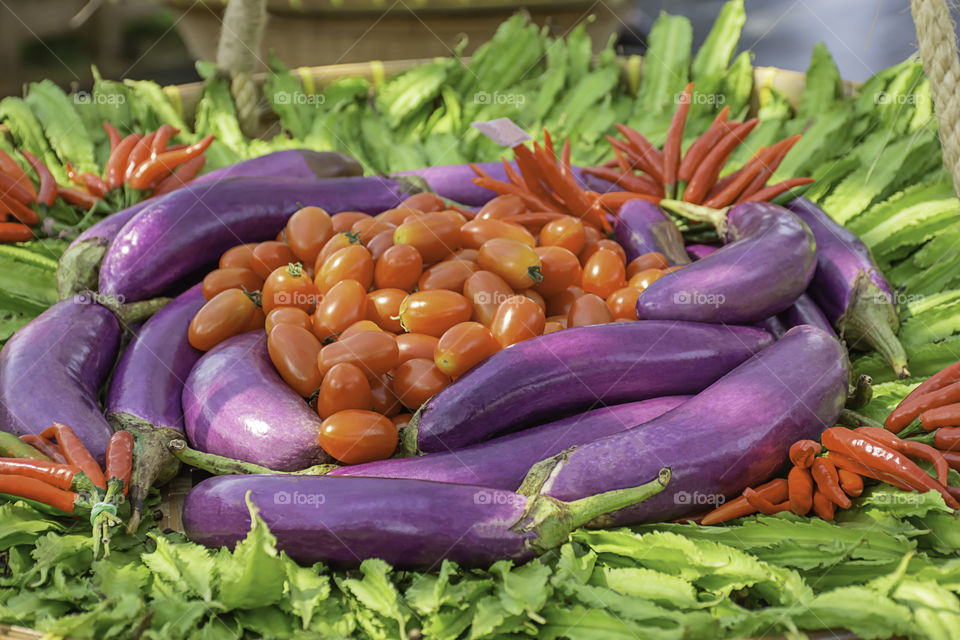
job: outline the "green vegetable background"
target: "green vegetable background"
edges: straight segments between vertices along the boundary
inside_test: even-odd
[[[463,570],[447,562],[432,573],[401,572],[371,559],[355,571],[299,566],[276,550],[273,537],[253,510],[251,534],[233,552],[208,550],[144,522],[137,537],[115,537],[110,557],[94,562],[88,524],[54,519],[21,502],[0,502],[0,621],[76,638],[208,638],[273,637],[634,639],[746,637],[775,632],[803,638],[801,630],[847,627],[863,637],[955,638],[960,628],[960,524],[937,494],[906,494],[890,488],[872,488],[834,523],[782,514],[747,518],[727,527],[664,524],[617,530],[578,531],[565,546],[521,567],[499,562],[487,571]],[[689,80],[697,83],[684,143],[703,132],[720,108],[730,105],[732,118],[743,118],[752,107],[761,121],[725,169],[736,170],[758,147],[796,133],[804,133],[771,182],[805,174],[817,178],[805,194],[863,239],[898,293],[901,333],[915,378],[898,383],[886,363],[876,354],[853,352],[854,369],[878,381],[865,414],[880,421],[915,383],[960,358],[960,209],[941,157],[928,82],[917,59],[883,70],[850,95],[825,47],[813,50],[804,95],[795,108],[773,88],[755,85],[750,53],[733,56],[744,21],[743,0],[727,2],[702,48],[691,54],[692,29],[687,19],[664,14],[655,22],[642,68],[615,55],[611,42],[597,57],[583,28],[557,39],[517,14],[467,62],[454,58],[432,61],[376,84],[353,76],[320,88],[271,58],[263,105],[277,116],[275,127],[266,139],[246,139],[240,129],[227,81],[200,64],[207,81],[193,122],[186,122],[175,94],[147,81],[114,82],[97,76],[91,101],[76,101],[48,81],[31,84],[25,97],[0,100],[0,115],[16,145],[1,137],[3,149],[26,148],[46,161],[64,184],[66,160],[83,170],[103,168],[108,144],[99,123],[107,119],[125,134],[169,123],[180,129],[179,143],[215,133],[208,169],[279,149],[303,146],[352,153],[371,174],[442,164],[498,160],[504,151],[469,126],[474,121],[508,116],[536,136],[546,125],[556,139],[571,138],[574,163],[593,164],[607,159],[614,122],[627,123],[661,145],[678,95]],[[0,343],[55,301],[54,273],[66,241],[51,239],[0,248]],[[82,216],[65,206],[47,213],[60,228],[81,230],[101,214]]]

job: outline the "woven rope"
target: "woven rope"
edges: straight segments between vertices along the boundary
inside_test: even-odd
[[[267,19],[266,0],[233,0],[227,4],[224,13],[216,60],[218,68],[231,74],[231,92],[234,99],[241,128],[246,135],[251,137],[256,136],[259,122],[259,90],[251,75],[258,67],[260,46]]]
[[[950,171],[953,178],[955,192],[960,197],[960,63],[958,59],[954,24],[945,0],[912,0],[911,7],[917,33],[920,53],[925,71],[930,81],[932,98],[939,121],[944,163]]]

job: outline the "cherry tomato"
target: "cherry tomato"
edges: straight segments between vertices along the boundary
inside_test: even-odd
[[[536,242],[534,236],[526,229],[520,225],[493,218],[486,219],[475,219],[464,224],[460,229],[460,242],[461,246],[478,250],[487,241],[494,238],[510,238],[534,248]]]
[[[367,305],[366,318],[382,329],[394,333],[399,333],[404,330],[398,317],[403,300],[408,296],[407,292],[401,289],[391,288],[377,289],[367,294]]]
[[[601,249],[593,253],[584,266],[582,276],[582,287],[586,292],[595,294],[603,298],[607,297],[615,291],[626,286],[625,269],[624,263],[620,259],[617,254],[606,249]]]
[[[365,318],[367,302],[366,291],[361,284],[353,280],[344,280],[330,289],[317,306],[316,310],[312,317],[313,331],[317,338],[324,343],[334,338],[341,332],[354,323]]]
[[[492,271],[480,270],[471,275],[464,283],[463,294],[471,303],[473,310],[472,318],[476,321],[489,327],[500,304],[508,298],[514,295],[514,291],[504,279]]]
[[[546,321],[544,328],[543,335],[562,330],[566,327],[562,324],[555,321]]]
[[[286,240],[298,260],[306,265],[312,265],[323,246],[334,234],[333,224],[330,215],[320,207],[308,206],[300,209],[291,216],[286,225],[285,230]]]
[[[584,224],[584,230],[585,244],[597,241],[604,238],[604,234],[595,226],[591,224]]]
[[[467,260],[449,260],[435,264],[425,270],[418,281],[419,290],[441,289],[462,292],[464,284],[468,277],[479,270],[478,264]]]
[[[282,324],[274,327],[268,336],[268,351],[272,362],[283,380],[302,397],[308,397],[317,391],[323,378],[318,369],[317,360],[321,347],[320,343],[312,333],[296,325]]]
[[[427,290],[413,293],[408,295],[401,304],[399,313],[401,324],[405,331],[415,333],[425,333],[439,338],[445,331],[456,324],[469,320],[473,311],[470,302],[462,295],[453,291],[445,290]]]
[[[342,249],[347,247],[360,245],[361,243],[358,235],[350,231],[346,231],[335,234],[323,247],[314,263],[314,269],[315,273],[319,273],[325,263],[333,254]]]
[[[303,270],[301,263],[297,262],[275,269],[266,280],[262,289],[262,305],[266,314],[278,307],[295,307],[311,314],[315,309],[319,298],[318,291],[312,280]]]
[[[613,292],[606,300],[607,305],[615,319],[622,319],[637,320],[637,315],[636,307],[637,300],[642,292],[638,289],[633,287],[623,287]]]
[[[546,303],[544,297],[534,290],[532,289],[526,289],[519,292],[517,294],[528,298],[535,302],[540,308],[546,311]]]
[[[352,324],[339,334],[338,339],[341,340],[355,334],[367,331],[383,331],[377,324],[369,320],[360,320]]]
[[[450,218],[439,213],[429,213],[422,216],[408,220],[398,226],[394,234],[394,245],[410,245],[417,249],[423,258],[424,263],[428,264],[438,262],[452,252],[459,248],[459,224]]]
[[[654,269],[646,269],[637,273],[628,281],[628,286],[636,288],[642,292],[653,282],[663,276],[664,272],[658,269]]]
[[[543,281],[535,285],[533,289],[545,297],[551,297],[578,283],[581,276],[581,265],[576,255],[566,248],[558,246],[542,246],[535,249],[536,254],[540,258]]]
[[[317,399],[317,411],[321,418],[325,419],[338,412],[351,409],[358,410],[371,410],[373,406],[373,400],[370,383],[362,371],[355,365],[345,362],[332,366],[322,380]]]
[[[376,263],[374,273],[374,285],[378,288],[397,288],[409,292],[415,288],[423,270],[423,258],[415,248],[409,245],[395,245],[386,250]]]
[[[391,419],[394,425],[399,429],[405,428],[413,417],[413,413],[403,413],[395,416]]]
[[[324,420],[319,429],[318,440],[321,447],[334,458],[346,464],[357,464],[389,458],[395,452],[398,441],[398,432],[391,420],[382,415],[372,411],[356,410],[346,410],[334,414]]]
[[[626,255],[624,250],[620,244],[613,240],[606,238],[601,239],[588,244],[579,255],[579,257],[585,266],[594,253],[600,250],[607,250],[613,252],[617,256],[621,263],[626,264]]]
[[[412,358],[433,359],[438,342],[438,338],[424,334],[412,333],[403,333],[396,337],[399,354],[399,362],[402,363]]]
[[[432,359],[419,359],[415,358],[407,361],[397,367],[393,374],[393,390],[404,406],[412,410],[416,410],[431,397],[450,384],[451,379],[438,368]]]
[[[574,327],[608,323],[614,321],[614,316],[604,300],[595,294],[586,293],[574,301],[569,310],[567,324],[568,327]]]
[[[451,260],[467,260],[476,263],[478,260],[479,252],[474,249],[459,249],[451,254],[449,258]]]
[[[397,344],[394,336],[385,332],[368,331],[355,334],[323,347],[318,358],[318,365],[321,373],[325,374],[332,366],[341,362],[348,362],[359,367],[369,379],[378,378],[397,365],[399,354]]]
[[[281,324],[289,324],[301,327],[309,331],[313,332],[313,325],[309,314],[298,308],[294,307],[277,307],[267,314],[265,320],[265,329],[268,334],[274,326]]]
[[[250,269],[239,267],[230,267],[213,270],[203,278],[202,289],[203,297],[208,301],[221,292],[231,288],[245,289],[249,292],[260,290],[265,281]]]
[[[388,373],[370,382],[373,404],[373,410],[389,418],[398,414],[402,411],[403,406],[393,390],[392,379]]]
[[[543,309],[532,300],[523,296],[517,295],[509,298],[499,306],[491,326],[491,331],[503,348],[536,336],[542,335],[545,323],[545,317]]]
[[[558,246],[566,249],[575,255],[581,251],[586,243],[584,225],[581,220],[572,216],[568,216],[549,221],[540,231],[539,238],[541,246]]]
[[[331,216],[332,227],[335,233],[349,231],[356,222],[363,219],[371,218],[370,214],[354,211],[346,211],[335,214]]]
[[[394,231],[397,225],[375,218],[361,220],[355,223],[351,229],[352,232],[357,234],[362,244],[366,245],[374,237],[383,231]]]
[[[649,252],[640,255],[631,261],[627,266],[626,277],[631,278],[638,273],[646,269],[657,269],[662,270],[668,268],[669,264],[665,256],[659,252]]]
[[[408,197],[400,203],[400,206],[410,208],[425,213],[440,211],[446,210],[447,206],[443,199],[434,193],[425,192],[412,195]]]
[[[437,214],[445,216],[450,219],[454,221],[457,225],[459,227],[468,222],[468,220],[463,214],[458,211],[452,210],[445,210],[443,211],[436,212]]]
[[[253,251],[250,263],[250,268],[259,276],[265,280],[275,269],[298,261],[295,255],[289,246],[280,242],[270,241],[260,243]]]
[[[349,279],[359,282],[365,289],[369,289],[373,281],[374,265],[372,255],[364,246],[354,245],[339,250],[329,257],[317,273],[314,281],[320,293],[326,293],[333,286],[342,280]]]
[[[478,263],[482,269],[494,272],[502,278],[512,287],[517,290],[528,288],[537,284],[543,280],[542,267],[540,260],[533,248],[515,240],[504,238],[495,238],[486,242],[479,250]]]
[[[222,292],[206,303],[194,316],[189,326],[188,341],[195,348],[202,351],[207,351],[226,339],[247,331],[254,317],[256,306],[250,298],[239,289],[229,289]]]
[[[372,257],[375,262],[386,252],[386,250],[393,246],[393,231],[389,230],[384,230],[379,233],[370,240],[366,246]]]
[[[478,322],[464,322],[456,325],[447,330],[440,338],[434,353],[434,362],[439,370],[452,378],[458,377],[477,364],[501,349],[501,345],[488,328]]]
[[[421,215],[424,213],[418,209],[401,205],[400,207],[386,210],[375,216],[376,220],[389,223],[395,227],[399,225],[408,218]]]
[[[256,306],[252,315],[250,321],[244,331],[245,332],[264,329],[265,325],[266,317],[261,307]]]
[[[578,286],[571,286],[557,294],[551,296],[546,299],[546,313],[550,316],[562,316],[566,318],[570,308],[576,299],[584,295],[584,291]]]
[[[228,268],[250,268],[253,251],[260,243],[249,243],[235,246],[223,253],[219,262],[219,268],[223,269]]]
[[[526,206],[520,197],[513,194],[504,194],[493,198],[481,207],[477,214],[476,219],[499,219],[520,214],[527,211]]]

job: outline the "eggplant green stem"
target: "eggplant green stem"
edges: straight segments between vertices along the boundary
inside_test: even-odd
[[[843,409],[838,419],[838,423],[842,425],[851,427],[868,426],[879,428],[885,428],[883,424],[869,417],[849,409]]]
[[[872,377],[861,373],[856,383],[851,389],[845,404],[846,408],[855,411],[867,405],[871,400],[873,395],[872,382]]]
[[[563,507],[569,512],[571,527],[576,528],[587,525],[602,516],[634,505],[644,501],[662,492],[670,482],[672,474],[670,467],[665,467],[660,470],[657,478],[645,484],[635,487],[610,491],[564,503]]]
[[[294,472],[280,471],[252,463],[214,454],[203,452],[190,448],[185,440],[181,438],[176,438],[169,441],[168,449],[180,462],[215,475],[287,474],[296,475],[325,475],[340,466],[335,464],[319,464]]]
[[[716,209],[678,200],[665,199],[660,201],[660,206],[685,218],[697,222],[708,223],[714,226],[718,235],[721,239],[726,237],[727,221],[727,214],[731,207],[727,207],[720,209]]]

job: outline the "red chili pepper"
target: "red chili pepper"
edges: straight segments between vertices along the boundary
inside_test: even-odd
[[[126,170],[131,152],[140,142],[143,137],[139,134],[130,134],[120,142],[112,152],[108,160],[105,172],[105,179],[109,189],[114,189],[120,187],[124,183]]]
[[[756,510],[743,495],[723,504],[702,517],[701,524],[706,525],[716,524],[755,513]],[[788,486],[786,480],[779,478],[770,481],[753,489],[758,495],[773,503],[778,504],[788,499]]]
[[[208,135],[202,140],[184,149],[172,151],[166,151],[142,163],[129,178],[129,185],[136,189],[150,189],[179,166],[199,155],[203,154],[214,140],[214,135]]]
[[[122,140],[122,136],[116,128],[108,122],[103,122],[102,125],[108,137],[110,146],[110,153],[113,153]]]
[[[690,179],[683,194],[683,199],[694,204],[700,204],[711,186],[715,183],[722,169],[733,150],[742,143],[759,121],[755,118],[735,127],[726,134],[706,155]]]
[[[824,520],[831,521],[834,519],[836,505],[823,494],[819,491],[815,491],[813,497],[813,509],[815,514]]]
[[[134,173],[139,167],[143,163],[149,159],[153,141],[156,135],[156,131],[143,136],[130,151],[124,171],[124,181],[129,183]]]
[[[561,153],[561,167],[564,173],[568,174],[572,173],[571,168],[571,144],[569,138],[564,141]]]
[[[907,426],[923,412],[939,407],[960,402],[960,382],[956,382],[925,393],[905,398],[886,419],[885,426],[892,431],[898,432]]]
[[[808,468],[803,468],[795,466],[790,469],[787,480],[790,510],[797,515],[803,516],[807,514],[812,507],[812,503],[814,488],[814,482]]]
[[[32,478],[15,475],[0,475],[0,493],[31,500],[47,505],[69,514],[74,514],[78,494],[61,489],[41,481]]]
[[[672,118],[663,147],[663,170],[664,176],[663,183],[666,189],[672,191],[676,183],[681,159],[682,144],[683,134],[687,117],[691,106],[691,100],[694,83],[689,83],[685,88],[681,96],[681,101]]]
[[[882,445],[904,454],[911,458],[919,458],[930,462],[934,467],[938,481],[946,486],[949,468],[941,453],[936,449],[923,443],[914,441],[901,439],[892,433],[880,428],[866,426],[857,428],[855,432],[876,441]]]
[[[526,184],[523,179],[523,178],[510,164],[505,158],[501,158],[501,163],[504,168],[505,174],[509,182],[514,185],[522,188],[526,188]]]
[[[31,228],[18,222],[0,222],[0,243],[27,242],[33,238],[33,232]]]
[[[799,177],[786,180],[776,184],[763,188],[752,195],[738,202],[764,202],[769,201],[777,197],[791,189],[811,183],[816,181],[812,178]]]
[[[950,467],[955,470],[960,471],[960,453],[952,451],[945,451],[941,452]]]
[[[789,150],[782,148],[772,154],[770,159],[764,165],[759,173],[749,183],[742,191],[736,199],[735,203],[743,202],[765,187],[767,182],[781,163]]]
[[[60,448],[39,434],[25,434],[18,437],[20,440],[34,447],[53,461],[62,464],[66,464],[67,462]]]
[[[613,148],[615,152],[620,150],[630,162],[628,168],[633,169],[638,169],[650,175],[653,175],[653,170],[645,157],[641,155],[631,146],[627,143],[621,140],[608,135],[606,138]]]
[[[190,160],[179,167],[169,176],[163,180],[153,189],[152,194],[154,196],[162,195],[181,187],[193,180],[205,164],[206,158],[203,154]]]
[[[39,222],[39,218],[36,212],[35,212],[26,205],[8,195],[0,195],[0,209],[16,218],[20,222],[26,225],[32,226]]]
[[[82,185],[84,189],[97,198],[103,198],[108,190],[107,184],[98,176],[89,172],[81,174],[77,172],[69,161],[65,164],[68,176],[74,183]]]
[[[743,496],[755,510],[764,515],[773,515],[780,512],[785,511],[790,509],[790,505],[789,501],[784,501],[778,504],[775,504],[764,498],[752,488],[748,488],[743,491]]]
[[[945,427],[937,430],[934,435],[934,444],[936,448],[942,451],[960,451],[960,427]]]
[[[493,191],[499,195],[510,194],[518,195],[529,209],[562,212],[538,198],[528,191],[515,185],[496,180],[488,176],[484,177],[473,178],[472,180],[476,185]]]
[[[927,410],[921,414],[921,426],[928,431],[942,427],[955,427],[960,426],[960,403],[955,403]]]
[[[71,490],[74,478],[81,470],[77,467],[46,461],[21,458],[0,458],[0,474],[9,475],[17,475],[42,481],[64,490]]]
[[[47,428],[41,435],[46,438],[55,437],[60,448],[69,464],[79,467],[94,485],[102,489],[106,489],[106,483],[102,471],[86,447],[75,433],[72,428],[67,425],[55,422],[52,426]]]
[[[513,147],[516,163],[528,191],[538,198],[553,205],[551,210],[559,210],[559,203],[545,186],[546,181],[543,176],[541,168],[532,150],[521,144]]]
[[[800,440],[791,445],[789,452],[789,458],[792,463],[797,466],[806,469],[811,467],[816,456],[821,452],[822,448],[821,444],[812,440]]]
[[[96,205],[99,199],[88,191],[59,186],[57,193],[62,199],[69,203],[85,209],[89,209]]]
[[[30,194],[31,198],[29,202],[35,201],[37,197],[37,193],[31,180],[16,161],[16,160],[2,149],[0,149],[0,172],[5,173]]]
[[[167,146],[170,138],[181,132],[168,124],[163,124],[156,132],[154,139],[151,144],[151,152],[150,157],[153,158],[168,150]]]
[[[901,403],[902,404],[915,397],[938,390],[950,384],[960,381],[960,361],[943,369],[920,384],[909,393]]]
[[[638,199],[657,204],[661,202],[662,198],[645,194],[624,191],[622,192],[611,192],[600,194],[596,194],[595,198],[597,203],[615,213],[622,205],[629,201]]]
[[[846,494],[852,498],[858,497],[863,492],[863,481],[862,476],[845,469],[838,469],[838,474],[840,486]]]
[[[622,124],[615,124],[618,130],[645,161],[648,165],[650,175],[659,183],[664,184],[663,156],[642,134],[632,128]]]
[[[708,129],[693,142],[685,153],[678,170],[678,180],[688,182],[705,156],[727,131],[726,120],[731,109],[728,104],[718,114]]]
[[[0,195],[8,199],[13,199],[25,205],[34,202],[35,198],[27,188],[19,182],[17,178],[5,172],[0,171]]]
[[[57,195],[57,184],[55,179],[45,164],[26,150],[21,150],[21,152],[37,175],[39,180],[39,193],[37,197],[38,202],[49,207],[55,202]]]
[[[712,208],[722,208],[732,203],[746,190],[753,180],[766,173],[773,174],[782,159],[793,145],[802,137],[798,134],[790,138],[785,139],[754,156],[728,185],[714,196],[708,198],[703,205]]]
[[[814,461],[811,467],[811,475],[814,481],[817,486],[817,490],[836,505],[842,508],[849,508],[852,504],[849,498],[842,490],[839,484],[839,479],[837,470],[832,461],[826,458],[818,457]]]
[[[126,496],[129,486],[129,481],[132,469],[134,446],[134,436],[130,431],[121,430],[114,433],[109,442],[106,457],[106,476],[108,481],[119,480],[123,486],[123,495]]]
[[[609,169],[601,167],[584,167],[583,172],[587,174],[592,175],[615,184],[629,191],[636,193],[642,193],[661,197],[665,197],[665,193],[662,187],[649,177],[642,175],[636,175],[628,171],[619,171],[615,169]]]
[[[834,462],[835,467],[839,470],[843,469],[859,475],[881,481],[904,491],[914,491],[912,487],[894,476],[876,470],[846,456],[830,451],[827,456]]]

